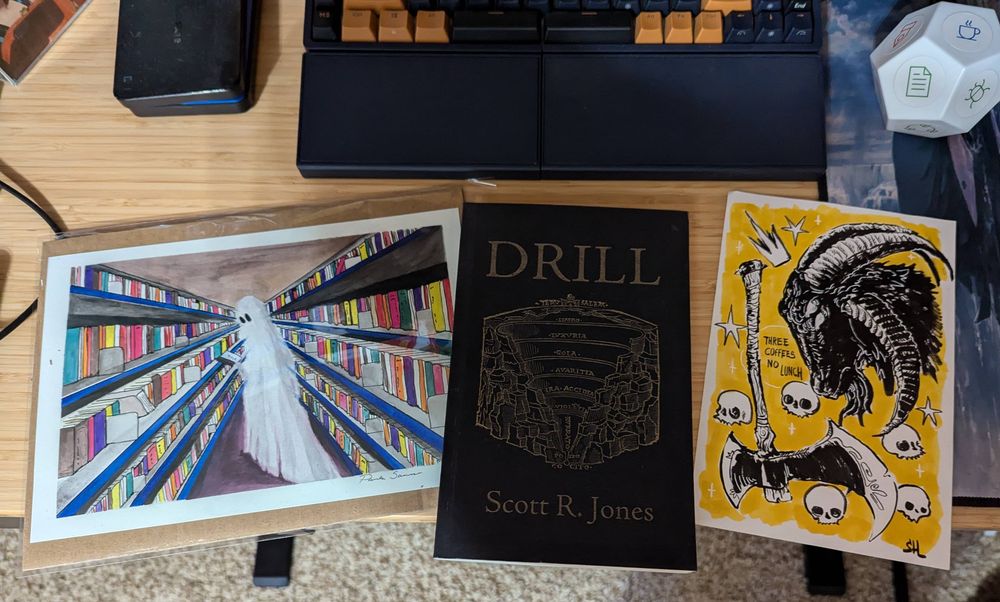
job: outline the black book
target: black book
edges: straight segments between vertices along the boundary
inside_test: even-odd
[[[693,511],[687,214],[679,212],[565,206],[465,204],[456,298],[456,323],[434,557],[461,560],[603,566],[650,570],[694,571],[696,565]]]

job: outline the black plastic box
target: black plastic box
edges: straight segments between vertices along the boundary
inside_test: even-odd
[[[120,6],[115,71],[114,96],[138,116],[188,115],[244,112],[252,106],[259,0],[122,0]]]

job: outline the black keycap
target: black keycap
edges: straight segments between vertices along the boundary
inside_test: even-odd
[[[491,0],[465,0],[465,10],[484,11],[492,9]]]
[[[452,25],[452,42],[537,42],[539,38],[539,13],[532,11],[491,11],[487,12],[473,11],[457,11],[453,14]]]
[[[545,42],[554,43],[633,43],[633,15],[623,11],[599,11],[595,12],[552,12],[545,18]]]
[[[701,4],[701,0],[671,0],[671,11],[678,11],[691,12],[696,15],[700,12]]]
[[[580,8],[579,0],[552,0],[552,6],[553,10],[562,11],[578,11]]]
[[[586,11],[605,10],[610,10],[610,0],[581,0],[581,8]]]
[[[336,41],[337,37],[337,29],[334,16],[334,9],[333,2],[327,1],[317,1],[314,5],[314,9],[312,23],[312,39],[318,41]]]
[[[757,15],[755,26],[756,28],[756,34],[755,38],[758,43],[780,43],[784,40],[784,35],[782,15],[780,12],[772,11],[770,12],[763,12]]]
[[[668,13],[670,9],[670,4],[669,0],[641,0],[640,4],[643,11],[654,12],[659,12],[662,14]]]
[[[635,15],[640,12],[640,4],[641,0],[611,0],[611,7],[616,10],[625,11],[630,11]]]
[[[748,12],[737,12],[733,11],[724,17],[724,39],[725,43],[750,43],[754,41],[754,21],[752,13]]]
[[[520,10],[521,6],[519,0],[494,0],[494,9],[501,11],[515,11]]]
[[[437,8],[441,10],[444,10],[450,13],[460,9],[461,7],[461,0],[436,0]]]
[[[785,5],[785,13],[804,12],[812,12],[812,0],[786,0]]]
[[[549,13],[549,0],[524,0],[524,8],[528,10],[533,10],[545,14]]]
[[[431,0],[407,0],[406,5],[407,10],[414,12],[421,10],[433,10],[433,4]]]
[[[791,43],[811,43],[813,36],[813,21],[811,13],[801,12],[786,14],[784,23],[785,33],[785,41]]]
[[[782,11],[782,0],[753,0],[753,10],[754,14],[758,14],[762,12],[778,11]]]

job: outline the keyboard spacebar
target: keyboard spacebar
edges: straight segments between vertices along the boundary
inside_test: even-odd
[[[545,20],[545,42],[550,43],[633,43],[633,14],[628,11],[597,11],[569,12],[557,11],[549,14]]]
[[[452,42],[537,42],[539,38],[539,13],[534,11],[456,11],[453,16]]]

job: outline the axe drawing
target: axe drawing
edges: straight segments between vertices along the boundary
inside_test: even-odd
[[[747,373],[754,404],[756,451],[750,449],[739,442],[731,432],[720,457],[720,472],[726,495],[733,507],[738,508],[747,491],[754,487],[761,487],[766,500],[773,503],[791,501],[788,483],[793,480],[813,481],[842,486],[864,498],[874,517],[869,540],[874,540],[888,525],[896,508],[897,486],[894,478],[885,465],[870,448],[832,421],[828,421],[828,431],[825,437],[813,445],[797,451],[777,451],[774,446],[775,434],[769,423],[760,368],[759,337],[760,326],[759,321],[761,280],[765,264],[757,259],[741,263],[737,271],[743,282],[746,298],[747,343],[746,347]]]

